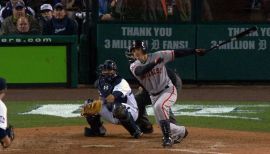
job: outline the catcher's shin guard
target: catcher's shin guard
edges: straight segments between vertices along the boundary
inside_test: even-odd
[[[130,112],[128,112],[128,111],[124,105],[121,105],[117,107],[114,111],[114,115],[118,120],[119,118],[119,120],[122,125],[133,137],[137,139],[141,137],[143,133],[141,132],[140,128],[136,125],[135,121],[132,116]]]
[[[168,120],[162,120],[160,121],[160,125],[163,135],[163,144],[162,142],[163,147],[172,147],[173,141],[171,137],[170,125],[170,121]]]
[[[90,128],[87,128],[86,126],[85,130],[84,135],[89,137],[94,136],[104,136],[106,134],[106,130],[101,121],[100,116],[101,115],[97,115],[93,116],[87,116],[86,119],[87,121],[90,126]]]
[[[140,129],[136,124],[132,116],[129,112],[127,112],[126,119],[119,119],[121,123],[126,130],[128,130],[128,131],[133,137],[137,139],[141,137],[143,133],[142,133]]]

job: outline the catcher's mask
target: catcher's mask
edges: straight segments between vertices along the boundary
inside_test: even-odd
[[[102,77],[103,77],[109,81],[113,80],[113,78],[117,76],[117,67],[116,63],[112,60],[105,60],[105,61],[101,66],[100,64],[99,68],[101,71],[101,73]]]

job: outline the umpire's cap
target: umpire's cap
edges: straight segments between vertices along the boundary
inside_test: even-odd
[[[7,88],[6,81],[4,78],[0,77],[0,91],[3,90]]]
[[[134,42],[133,40],[130,50],[131,52],[133,49],[140,48],[145,52],[146,52],[147,48],[144,42],[140,40],[135,40]]]

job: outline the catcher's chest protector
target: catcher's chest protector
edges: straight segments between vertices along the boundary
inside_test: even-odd
[[[110,94],[111,94],[115,86],[121,82],[122,78],[118,76],[117,75],[114,80],[110,82],[108,81],[105,80],[107,79],[100,77],[99,79],[99,83],[98,88],[101,95],[101,97],[105,98]]]

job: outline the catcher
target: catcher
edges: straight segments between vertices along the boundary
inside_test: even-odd
[[[5,148],[9,147],[14,138],[14,134],[13,127],[11,126],[7,126],[7,110],[6,106],[3,102],[2,99],[4,98],[6,89],[7,89],[6,83],[5,79],[1,78],[0,79],[0,141],[3,148]]]
[[[117,74],[117,67],[115,62],[111,60],[106,60],[103,64],[99,66],[100,74],[98,82],[98,88],[100,95],[99,100],[87,100],[83,106],[81,114],[85,117],[87,121],[91,128],[85,128],[85,136],[103,136],[106,134],[106,130],[103,125],[100,118],[102,117],[106,120],[114,124],[120,124],[135,138],[139,138],[142,134],[140,129],[135,122],[138,117],[138,109],[136,101],[129,85],[126,80],[121,77]]]

